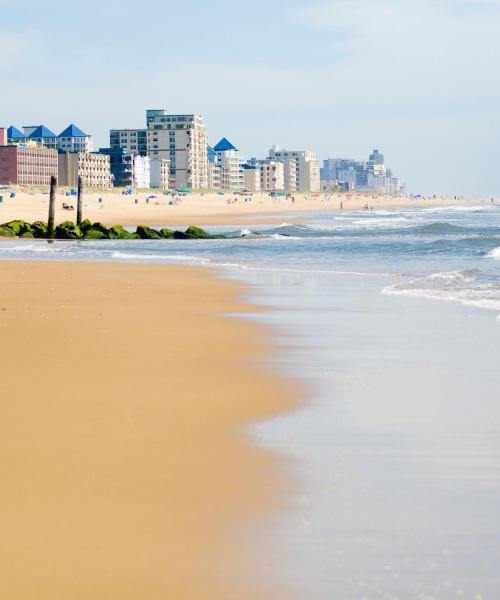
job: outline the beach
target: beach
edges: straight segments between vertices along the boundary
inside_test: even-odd
[[[216,193],[176,195],[179,203],[172,203],[172,197],[164,195],[160,190],[137,191],[131,196],[124,195],[119,190],[84,191],[83,217],[108,226],[119,224],[126,226],[148,225],[152,226],[207,225],[274,223],[286,218],[296,220],[306,211],[337,211],[344,210],[362,210],[366,205],[375,209],[402,207],[434,207],[467,204],[475,201],[438,198],[430,199],[348,194],[293,194],[294,199],[283,197],[272,197],[266,193],[255,193],[247,197],[231,193],[220,195]],[[49,197],[38,190],[14,190],[16,197],[11,199],[9,190],[0,190],[5,200],[0,205],[0,223],[21,219],[31,222],[39,220],[47,221]],[[56,223],[68,220],[75,221],[76,212],[62,209],[63,202],[76,208],[76,196],[67,196],[63,188],[57,191],[56,204]]]
[[[267,329],[234,317],[254,309],[240,301],[241,287],[203,270],[190,267],[59,262],[1,261],[0,309],[2,384],[0,439],[2,492],[0,496],[1,560],[0,596],[13,600],[98,599],[142,600],[146,598],[243,599],[278,597],[255,569],[255,532],[281,508],[288,485],[281,459],[250,444],[243,430],[249,425],[293,408],[299,399],[294,385],[258,366],[273,354]]]

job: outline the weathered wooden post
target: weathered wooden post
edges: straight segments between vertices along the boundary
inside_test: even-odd
[[[78,178],[78,183],[77,210],[77,218],[76,225],[80,227],[82,220],[82,215],[83,193],[83,185],[82,178],[80,175]]]
[[[51,176],[50,185],[49,211],[48,216],[48,223],[47,236],[50,240],[54,238],[54,230],[55,208],[56,196],[57,176]]]

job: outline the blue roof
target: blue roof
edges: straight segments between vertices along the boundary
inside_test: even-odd
[[[237,148],[231,144],[227,138],[222,138],[218,144],[214,147],[214,151],[217,152],[221,152],[233,150],[237,151]]]
[[[216,154],[214,150],[211,146],[208,146],[207,149],[207,153],[208,161],[211,163],[215,163],[216,161]]]
[[[251,164],[246,163],[241,165],[243,169],[248,170],[254,170],[258,169],[258,165],[254,164],[251,165]]]
[[[26,135],[14,126],[10,126],[7,130],[7,135],[8,139],[11,139],[26,138]]]
[[[53,132],[43,125],[39,125],[28,137],[31,139],[32,138],[55,138],[57,137]]]
[[[60,133],[59,137],[87,137],[87,135],[83,131],[73,124],[70,124],[64,131]]]

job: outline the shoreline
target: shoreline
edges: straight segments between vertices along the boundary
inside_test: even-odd
[[[481,200],[452,200],[444,198],[411,200],[405,197],[375,197],[320,194],[314,197],[296,193],[295,202],[282,198],[272,198],[267,194],[254,194],[250,203],[245,201],[243,197],[232,194],[221,196],[214,194],[190,194],[181,198],[181,204],[167,205],[171,198],[160,193],[139,192],[131,196],[124,196],[117,192],[86,192],[84,196],[83,218],[109,226],[119,224],[127,227],[140,224],[149,226],[228,225],[270,224],[280,222],[285,217],[296,222],[301,218],[300,213],[319,211],[340,211],[340,201],[346,211],[361,210],[367,202],[375,210],[386,208],[456,206],[478,204]],[[31,222],[47,220],[48,206],[48,195],[17,192],[14,199],[6,198],[0,206],[0,223],[21,219]],[[62,190],[58,190],[56,201],[56,223],[76,219],[76,212],[61,209],[63,202],[76,206],[76,197],[66,197]],[[146,204],[146,198],[151,195],[157,196]],[[235,200],[229,205],[227,200]]]
[[[242,532],[255,530],[284,505],[284,492],[290,483],[280,467],[285,459],[251,444],[241,429],[297,407],[300,400],[296,384],[263,368],[263,361],[274,353],[267,328],[234,316],[260,309],[240,300],[241,287],[202,268],[181,266],[35,261],[1,261],[0,270],[2,280],[0,357],[4,370],[0,447],[3,455],[4,490],[1,500],[4,575],[0,584],[2,595],[18,600],[60,597],[138,600],[148,597],[192,597],[207,599],[273,597],[272,583],[255,576],[252,556],[257,547]]]

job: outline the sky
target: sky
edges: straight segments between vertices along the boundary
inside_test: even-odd
[[[384,153],[387,165],[406,183],[409,192],[477,196],[500,196],[498,157],[500,125],[500,0],[254,0],[250,2],[190,0],[175,3],[170,0],[87,0],[78,3],[65,0],[0,0],[0,126],[44,124],[59,134],[71,121],[94,136],[96,147],[109,145],[109,128],[145,127],[145,108],[164,108],[173,113],[194,113],[204,115],[212,145],[225,135],[241,150],[243,157],[264,157],[274,143],[283,148],[314,150],[320,158],[353,158],[364,161],[375,147]]]

